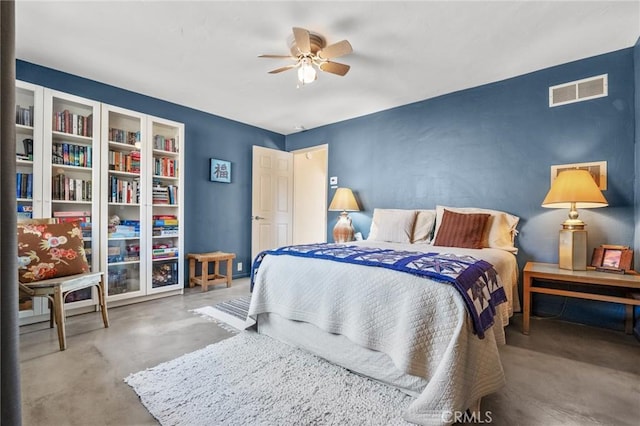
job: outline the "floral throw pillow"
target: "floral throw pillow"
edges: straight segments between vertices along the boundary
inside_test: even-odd
[[[69,223],[45,224],[18,224],[18,253],[19,281],[25,283],[89,272],[90,268],[86,259],[81,229],[78,222],[67,222]]]

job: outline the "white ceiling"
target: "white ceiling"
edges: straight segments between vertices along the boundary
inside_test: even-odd
[[[464,2],[347,1],[343,2],[199,1],[16,1],[16,57],[28,61],[284,134],[297,133],[299,126],[309,129],[576,60],[633,46],[640,35],[640,2],[589,1],[585,2],[480,1]],[[338,60],[353,67],[345,78],[321,72],[315,83],[296,89],[296,71],[270,75],[267,71],[290,63],[285,60],[256,58],[260,53],[288,54],[287,39],[295,25],[323,34],[329,44],[348,38],[355,52]]]

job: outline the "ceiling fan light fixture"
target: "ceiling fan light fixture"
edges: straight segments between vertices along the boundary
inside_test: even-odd
[[[346,39],[327,46],[325,38],[318,34],[305,29],[297,27],[293,27],[293,36],[289,42],[291,56],[267,54],[259,55],[260,58],[291,59],[296,63],[269,71],[270,74],[277,74],[284,71],[297,68],[298,72],[298,88],[311,83],[317,79],[318,70],[340,76],[346,75],[351,66],[342,63],[334,62],[333,59],[339,57],[347,55],[353,52],[352,46]]]
[[[309,84],[316,80],[317,76],[317,72],[313,66],[312,61],[308,58],[304,58],[301,62],[300,66],[298,70],[298,79],[300,83],[304,85]]]

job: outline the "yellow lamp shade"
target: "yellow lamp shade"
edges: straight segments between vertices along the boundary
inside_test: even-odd
[[[337,189],[331,202],[328,211],[360,211],[359,207],[351,189],[342,187]]]
[[[571,208],[574,202],[576,208],[595,208],[608,206],[608,203],[589,172],[582,169],[573,169],[560,172],[542,203],[542,207],[549,208]]]

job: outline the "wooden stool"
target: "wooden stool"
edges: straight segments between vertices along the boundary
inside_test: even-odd
[[[231,286],[232,278],[232,260],[237,256],[233,253],[219,252],[201,253],[196,253],[188,254],[187,257],[189,260],[189,287],[193,287],[197,284],[202,286],[202,291],[207,291],[207,286],[226,282],[228,288]],[[219,273],[219,262],[227,260],[226,276]],[[195,276],[196,265],[196,261],[201,263],[201,276]],[[208,262],[214,262],[214,273],[209,275]]]

